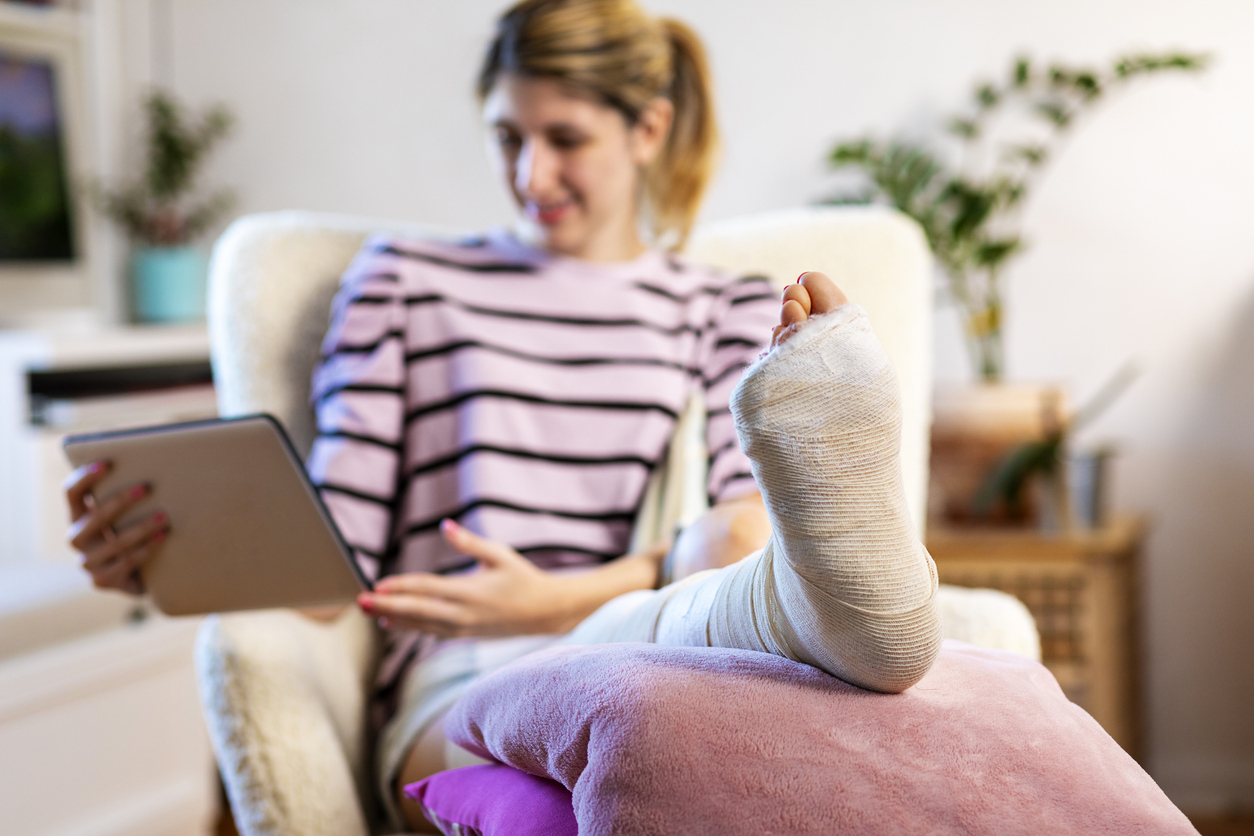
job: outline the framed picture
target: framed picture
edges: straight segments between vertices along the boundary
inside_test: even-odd
[[[71,8],[0,2],[0,326],[18,324],[28,315],[70,308],[87,308],[93,304],[93,243],[81,189],[88,172],[88,129],[79,14]]]

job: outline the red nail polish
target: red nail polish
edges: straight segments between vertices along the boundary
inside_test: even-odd
[[[159,525],[164,523],[168,521],[168,516],[164,511],[160,511],[153,515],[153,522]]]
[[[141,484],[142,485],[137,485],[131,488],[128,495],[133,499],[138,499],[143,497],[147,493],[148,489],[147,485]]]
[[[446,518],[441,521],[441,527],[444,531],[451,532],[456,532],[459,528],[458,524],[453,520],[449,518]]]
[[[801,284],[803,277],[810,271],[806,271],[801,273],[798,277],[796,281],[796,284]]]
[[[159,543],[165,540],[169,536],[169,531],[165,529],[162,529],[153,534],[150,542]]]

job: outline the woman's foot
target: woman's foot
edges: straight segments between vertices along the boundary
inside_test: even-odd
[[[940,624],[934,596],[937,582],[933,563],[918,539],[902,491],[899,462],[901,417],[895,373],[864,312],[821,273],[807,273],[784,293],[780,323],[773,331],[772,349],[791,339],[787,351],[770,351],[747,370],[730,398],[741,446],[750,459],[771,520],[772,537],[765,549],[732,566],[692,577],[657,592],[630,593],[607,604],[572,634],[571,642],[650,641],[674,645],[727,647],[771,653],[811,665],[851,683],[874,691],[901,692],[922,678],[940,650]]]
[[[780,323],[773,330],[771,349],[789,341],[788,351],[772,350],[747,370],[730,398],[742,448],[754,464],[754,473],[772,521],[772,539],[755,566],[747,566],[712,598],[724,604],[708,630],[713,644],[766,650],[812,665],[870,690],[898,692],[912,685],[928,670],[939,648],[940,628],[934,598],[936,579],[933,563],[918,540],[902,490],[899,461],[901,416],[896,375],[866,316],[826,275],[809,271],[783,293]]]
[[[802,273],[795,284],[789,285],[783,292],[780,324],[772,330],[771,349],[783,343],[796,331],[798,326],[810,317],[827,313],[847,302],[847,297],[833,281],[823,273],[815,272]]]

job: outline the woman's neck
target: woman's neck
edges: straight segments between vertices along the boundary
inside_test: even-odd
[[[649,250],[634,227],[598,230],[576,245],[568,246],[554,246],[538,228],[528,220],[522,220],[516,227],[516,236],[523,242],[554,254],[591,262],[608,263],[632,261]]]

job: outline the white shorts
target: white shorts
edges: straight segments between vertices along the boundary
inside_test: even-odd
[[[432,654],[413,665],[404,675],[401,681],[397,712],[381,731],[375,753],[377,788],[389,821],[395,827],[404,827],[395,795],[395,781],[409,751],[431,724],[442,716],[478,678],[520,657],[558,642],[563,637],[551,635],[530,635],[497,639],[476,639],[454,640],[440,645]]]

